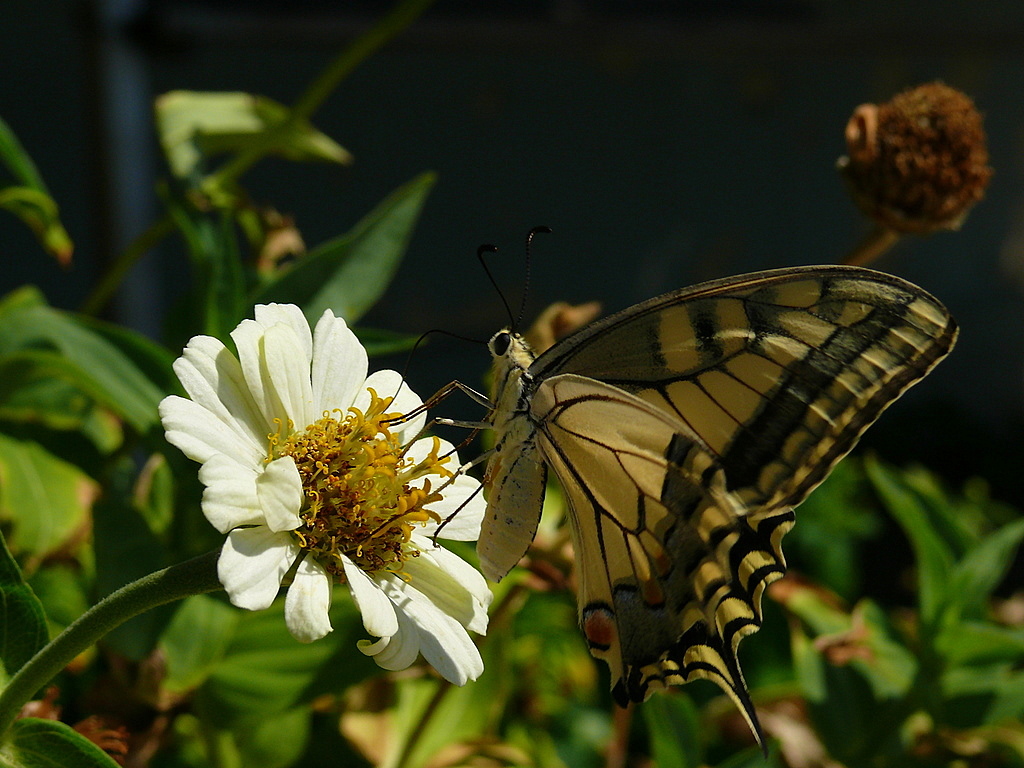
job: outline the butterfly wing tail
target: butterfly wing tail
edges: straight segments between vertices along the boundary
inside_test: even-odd
[[[793,525],[793,510],[760,511],[743,515],[722,512],[723,498],[703,505],[668,541],[669,551],[674,553],[677,565],[692,585],[685,600],[674,606],[676,626],[682,628],[681,635],[656,658],[645,663],[641,654],[624,660],[622,677],[613,684],[613,696],[620,705],[648,698],[654,690],[703,678],[716,683],[735,703],[759,744],[764,746],[764,736],[740,668],[737,653],[740,641],[760,628],[762,622],[761,599],[766,586],[785,574],[785,565],[780,540]]]
[[[627,676],[618,680],[612,688],[612,695],[618,705],[625,707],[632,701],[643,701],[655,690],[692,681],[699,678],[707,679],[717,684],[732,700],[744,718],[759,745],[764,746],[765,738],[734,651],[717,635],[708,632],[707,624],[692,625],[655,665],[644,667],[631,667]]]

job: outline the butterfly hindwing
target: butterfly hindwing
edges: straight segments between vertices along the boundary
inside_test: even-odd
[[[680,430],[679,423],[640,399],[600,382],[570,374],[547,379],[534,393],[531,410],[539,425],[540,444],[565,492],[568,503],[575,550],[588,556],[577,559],[579,619],[592,654],[610,664],[614,695],[620,704],[645,699],[653,689],[698,678],[712,678],[735,700],[756,734],[760,732],[735,654],[740,639],[761,626],[760,599],[765,584],[782,575],[784,568],[779,541],[792,522],[792,511],[762,519],[746,519],[741,503],[725,489],[723,471],[698,437]]]

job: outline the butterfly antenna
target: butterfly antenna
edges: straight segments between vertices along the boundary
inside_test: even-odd
[[[484,253],[493,253],[498,251],[497,245],[483,244],[477,248],[477,257],[486,274],[499,296],[513,325],[515,320],[513,316],[509,305],[505,297],[484,258]]]
[[[421,344],[432,334],[437,334],[476,344],[486,345],[487,341],[457,334],[445,329],[430,329],[419,336],[410,351],[402,371],[402,379],[405,380],[412,361],[413,356]]]
[[[533,240],[536,234],[541,233],[551,233],[552,231],[549,227],[541,225],[532,228],[529,232],[527,237],[525,267],[524,284],[521,302],[518,316],[513,325],[514,328],[518,328],[524,316],[530,285],[531,263],[531,249]]]

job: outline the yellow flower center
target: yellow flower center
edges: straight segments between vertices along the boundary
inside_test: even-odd
[[[432,474],[443,480],[453,475],[443,466],[451,457],[439,456],[440,442],[436,437],[428,456],[418,462],[412,459],[387,426],[402,415],[385,412],[393,398],[381,398],[370,388],[371,402],[365,413],[351,406],[346,414],[336,408],[303,430],[292,434],[272,452],[293,457],[306,495],[300,515],[305,523],[293,532],[301,547],[339,581],[345,581],[341,554],[366,571],[400,571],[406,558],[418,556],[419,551],[408,545],[414,529],[440,517],[424,507],[442,500],[441,492],[432,489],[429,476],[416,488],[409,483]]]

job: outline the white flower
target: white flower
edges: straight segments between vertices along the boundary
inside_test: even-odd
[[[218,563],[219,577],[234,605],[255,611],[268,607],[289,575],[284,615],[290,632],[300,641],[314,641],[332,630],[328,615],[333,584],[346,583],[372,640],[360,641],[359,648],[386,669],[405,669],[421,654],[448,680],[461,685],[482,673],[482,660],[467,631],[485,633],[491,593],[479,571],[433,541],[442,520],[459,511],[439,532],[444,539],[477,540],[484,508],[476,479],[452,473],[460,464],[452,445],[432,437],[403,446],[425,426],[425,413],[393,426],[389,421],[423,406],[394,370],[379,371],[367,377],[367,354],[345,322],[326,310],[313,333],[296,305],[257,305],[254,320],[244,320],[231,334],[238,352],[237,359],[217,338],[193,337],[173,367],[190,399],[170,395],[159,405],[168,440],[201,466],[198,476],[205,487],[202,506],[208,521],[227,536]]]

